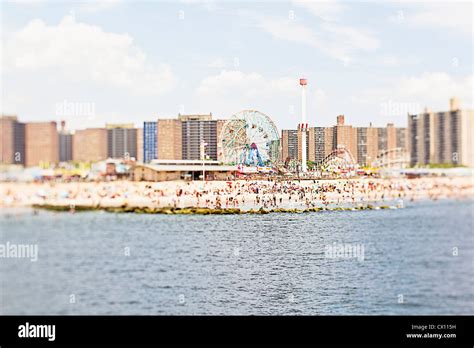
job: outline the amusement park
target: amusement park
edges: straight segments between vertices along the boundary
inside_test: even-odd
[[[369,125],[364,127],[345,124],[345,115],[337,115],[335,124],[326,127],[318,123],[321,117],[313,112],[307,113],[306,103],[308,80],[301,77],[299,84],[301,95],[301,117],[291,129],[279,129],[269,114],[253,109],[244,109],[226,118],[212,119],[212,113],[184,115],[178,114],[178,118],[160,118],[154,121],[145,121],[142,128],[135,128],[127,124],[109,125],[102,129],[87,129],[68,134],[61,123],[61,132],[57,133],[54,123],[47,123],[51,139],[61,138],[61,146],[48,145],[47,151],[37,151],[36,138],[30,137],[27,142],[21,136],[17,143],[29,149],[30,156],[19,156],[29,160],[22,165],[6,164],[0,172],[0,181],[42,181],[46,180],[83,181],[108,181],[119,180],[148,181],[201,180],[264,179],[280,180],[303,179],[339,179],[363,177],[379,177],[436,175],[469,174],[469,145],[467,140],[461,143],[458,138],[440,140],[427,147],[426,143],[417,144],[419,137],[413,131],[414,127],[396,127],[392,122],[382,127]],[[12,130],[22,124],[10,117],[4,121],[9,123]],[[460,160],[449,157],[450,152],[463,155]],[[447,144],[448,148],[436,154],[433,150]],[[452,97],[450,109],[455,110],[458,102]],[[441,125],[438,133],[447,127]],[[48,156],[52,153],[60,156]],[[40,124],[33,127],[44,127]]]
[[[378,176],[408,167],[409,161],[409,156],[404,146],[387,149],[379,150],[370,163],[359,163],[356,153],[352,153],[348,146],[334,142],[330,145],[330,149],[317,159],[308,157],[309,142],[308,135],[309,128],[306,112],[306,88],[308,83],[307,79],[300,79],[301,93],[301,121],[298,125],[297,154],[293,156],[283,156],[281,134],[270,117],[262,112],[254,110],[243,110],[233,115],[226,120],[219,135],[218,149],[219,157],[224,165],[237,166],[237,176],[243,177],[264,178],[269,176],[304,179],[329,178],[343,178],[363,176]]]

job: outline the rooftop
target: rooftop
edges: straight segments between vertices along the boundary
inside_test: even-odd
[[[206,161],[198,160],[171,160],[157,159],[153,159],[150,164],[165,165],[198,165],[202,166],[204,161],[205,166],[206,165],[220,165],[221,163],[220,161],[210,160],[204,160]]]
[[[140,164],[135,167],[143,167],[151,169],[156,171],[167,172],[181,172],[200,171],[204,170],[202,165],[189,164],[187,165],[184,164],[182,165],[155,164]],[[204,169],[208,172],[213,171],[236,171],[238,170],[237,166],[219,165],[206,165]]]

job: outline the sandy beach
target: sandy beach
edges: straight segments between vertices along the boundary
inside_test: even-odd
[[[305,209],[319,207],[354,207],[370,204],[401,206],[406,202],[427,199],[435,200],[447,198],[461,199],[474,197],[474,181],[472,177],[447,178],[438,178],[396,179],[365,179],[262,181],[203,181],[145,182],[117,181],[113,182],[35,183],[0,183],[0,206],[30,206],[35,205],[78,206],[117,207],[181,208],[238,209],[242,211],[263,209],[268,210],[277,208],[292,209]]]

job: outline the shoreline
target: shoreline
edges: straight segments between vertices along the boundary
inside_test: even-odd
[[[129,213],[168,214],[198,214],[202,215],[221,214],[265,214],[271,212],[309,212],[339,210],[373,210],[403,207],[406,203],[423,200],[464,199],[474,197],[474,177],[428,177],[413,179],[400,178],[382,179],[366,178],[326,180],[301,180],[273,181],[269,180],[211,181],[134,182],[130,181],[57,183],[53,182],[35,183],[0,183],[0,207],[31,207],[59,211],[91,211],[98,210]]]

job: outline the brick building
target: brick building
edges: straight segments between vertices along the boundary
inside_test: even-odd
[[[108,154],[107,137],[107,130],[104,128],[90,128],[76,131],[73,138],[73,160],[79,162],[94,162],[106,159]]]
[[[410,165],[442,164],[474,166],[474,145],[473,141],[474,127],[474,110],[461,109],[458,98],[452,98],[450,101],[450,111],[433,112],[427,109],[422,114],[412,115],[408,115],[408,133],[407,138],[408,146],[411,156]]]
[[[0,116],[0,162],[3,164],[18,164],[25,165],[25,124],[18,121],[16,116]]]
[[[59,162],[59,150],[57,126],[56,122],[29,122],[25,124],[25,166],[37,166],[41,164],[49,165],[54,164]]]
[[[177,119],[159,119],[157,122],[157,159],[177,160],[182,159],[182,128],[181,121]]]

